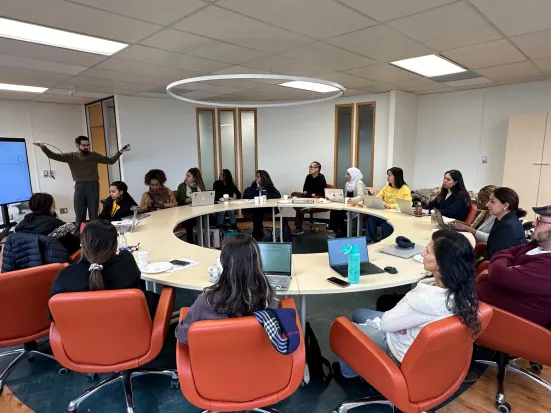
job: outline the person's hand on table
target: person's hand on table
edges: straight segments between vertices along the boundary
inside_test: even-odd
[[[351,199],[349,199],[348,202],[348,204],[352,206],[356,206],[357,204],[357,202],[355,200]]]
[[[422,210],[423,215],[430,215],[430,211],[425,209]]]
[[[150,208],[153,206],[153,201],[150,199],[148,199],[147,202],[147,207]]]
[[[186,197],[185,199],[185,203],[188,204],[192,202],[192,199],[190,197]]]
[[[385,202],[384,205],[385,209],[390,209],[392,208],[390,204]]]

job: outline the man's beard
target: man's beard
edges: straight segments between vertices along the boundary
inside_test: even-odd
[[[536,242],[540,245],[550,241],[551,239],[551,231],[541,233],[533,235],[532,240]]]
[[[89,153],[89,149],[82,150],[82,148],[80,151],[82,155],[88,155]]]

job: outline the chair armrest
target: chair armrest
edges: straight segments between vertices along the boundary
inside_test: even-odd
[[[174,302],[174,290],[172,287],[164,286],[162,291],[160,297],[153,322],[152,331],[152,338],[150,350],[154,352],[156,351],[160,352],[166,338],[168,327],[172,317]]]
[[[279,308],[291,308],[296,310],[296,306],[293,298],[287,298],[280,301]]]
[[[350,321],[344,317],[339,317],[332,323],[330,331],[330,347],[334,353],[389,400],[402,400],[407,399],[408,391],[406,383],[400,368],[391,360],[385,352],[372,341],[355,325]]]
[[[182,307],[180,311],[179,322],[181,322],[185,317],[186,316],[190,309],[190,307]]]

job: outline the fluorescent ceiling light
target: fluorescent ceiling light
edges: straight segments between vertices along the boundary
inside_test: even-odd
[[[426,77],[432,77],[445,75],[467,71],[466,69],[452,62],[437,55],[428,55],[419,57],[407,59],[391,62],[391,64]]]
[[[281,86],[311,91],[322,93],[326,93],[338,91],[340,89],[330,86],[319,83],[308,82],[302,81],[292,81],[284,83],[278,85]]]
[[[57,47],[103,55],[111,55],[119,51],[128,46],[127,44],[69,32],[65,31],[7,19],[0,17],[0,37]]]
[[[0,83],[0,90],[12,91],[21,92],[38,93],[42,93],[49,89],[48,88],[42,87],[28,86],[22,85],[8,84]]]

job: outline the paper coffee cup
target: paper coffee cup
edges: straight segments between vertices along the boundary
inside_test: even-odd
[[[283,198],[286,202],[288,199],[288,195],[283,195]]]
[[[254,201],[255,203],[259,203],[260,201],[260,199],[257,195],[255,198],[254,196]]]
[[[138,267],[141,269],[145,268],[148,264],[149,258],[149,253],[146,251],[139,251],[137,254],[138,263]]]

